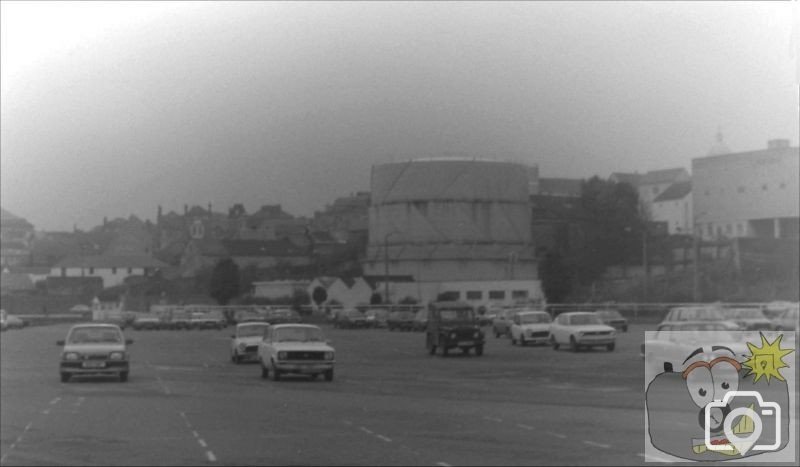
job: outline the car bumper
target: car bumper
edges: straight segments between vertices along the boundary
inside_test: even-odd
[[[110,374],[115,375],[124,372],[129,372],[129,362],[111,361],[107,361],[105,362],[99,362],[105,365],[102,367],[96,367],[88,368],[83,365],[89,362],[62,362],[60,365],[60,373],[79,374]]]
[[[523,335],[522,337],[521,335],[521,339],[524,343],[539,344],[544,344],[549,343],[549,335],[547,336],[528,337]]]
[[[275,366],[279,371],[284,372],[311,374],[318,373],[333,369],[335,361],[327,361],[323,362],[317,361],[313,362],[276,362]]]
[[[579,345],[606,345],[615,343],[615,336],[583,336],[576,340]]]

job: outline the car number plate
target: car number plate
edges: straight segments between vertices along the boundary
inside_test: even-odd
[[[83,362],[83,367],[86,368],[105,368],[106,364],[105,362],[93,362],[89,361],[87,362]]]

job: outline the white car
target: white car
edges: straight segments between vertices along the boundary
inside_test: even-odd
[[[580,347],[605,346],[608,351],[613,351],[615,347],[616,332],[614,327],[603,324],[599,316],[593,312],[566,312],[558,315],[550,327],[550,342],[556,351],[560,345],[570,345],[571,351],[578,351]]]
[[[542,311],[526,311],[515,314],[512,320],[511,329],[511,342],[513,346],[518,343],[523,346],[527,344],[546,344],[549,342],[551,319],[549,313]]]
[[[134,342],[129,339],[125,339],[119,326],[112,324],[104,324],[89,323],[75,325],[71,327],[65,340],[58,340],[56,345],[63,346],[60,364],[60,372],[61,382],[68,382],[73,375],[107,375],[118,376],[121,383],[127,381],[129,372],[129,354],[126,347]]]
[[[720,308],[712,305],[707,306],[698,306],[676,307],[671,309],[661,324],[669,324],[677,322],[695,321],[718,322],[722,323],[727,329],[734,331],[740,329],[739,325],[731,320],[727,320],[724,316]]]
[[[679,371],[683,363],[691,353],[699,347],[710,346],[722,346],[731,350],[734,354],[737,361],[742,362],[746,360],[748,352],[748,348],[743,340],[732,333],[724,324],[718,322],[698,321],[696,322],[682,322],[659,325],[653,337],[641,345],[640,355],[648,364],[647,370],[658,372],[664,370]]]
[[[280,380],[283,374],[302,374],[312,376],[323,375],[327,381],[332,381],[334,375],[335,351],[327,342],[321,329],[315,325],[299,324],[278,324],[269,326],[259,346],[258,354],[261,366],[261,378],[267,378],[271,376],[274,381]]]
[[[257,322],[244,322],[236,325],[235,333],[231,335],[230,358],[235,363],[240,363],[244,360],[257,360],[259,344],[262,340],[269,324],[264,322]]]

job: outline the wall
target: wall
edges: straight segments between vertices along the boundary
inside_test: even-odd
[[[693,216],[692,213],[692,205],[691,194],[681,199],[662,201],[653,204],[651,215],[651,220],[656,221],[667,222],[668,226],[668,232],[670,235],[691,233]]]

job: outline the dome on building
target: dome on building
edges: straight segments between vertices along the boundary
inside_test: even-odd
[[[713,146],[712,146],[708,152],[708,156],[715,156],[720,155],[732,153],[731,152],[730,148],[724,143],[722,134],[720,130],[718,130],[717,135],[717,140]]]

